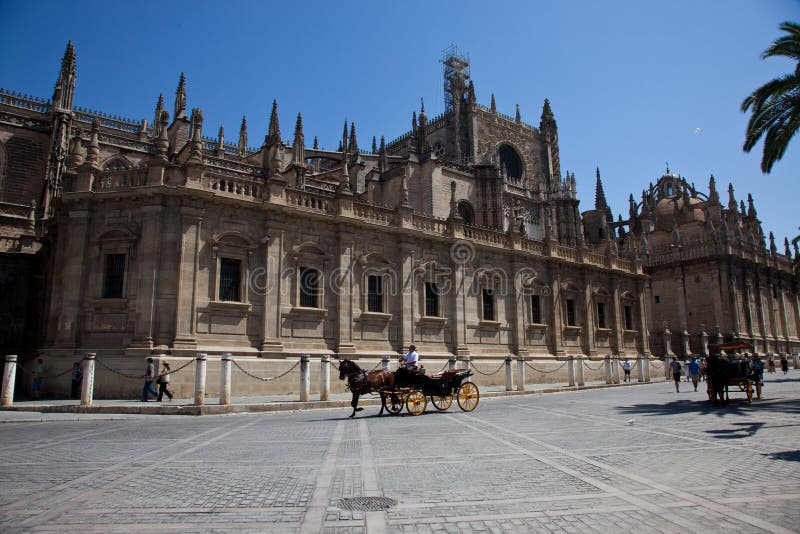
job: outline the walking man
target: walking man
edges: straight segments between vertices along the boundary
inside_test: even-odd
[[[696,357],[692,356],[691,361],[687,364],[695,392],[697,388],[700,376],[700,365]]]
[[[678,361],[677,356],[673,356],[672,362],[670,364],[670,369],[672,373],[676,391],[676,393],[679,393],[679,386],[681,379],[681,371],[682,367],[680,362]]]
[[[34,368],[32,374],[32,396],[34,400],[39,400],[41,396],[41,390],[46,368],[42,358],[37,359],[37,364]]]
[[[155,367],[153,362],[153,358],[150,357],[146,359],[148,364],[144,378],[144,383],[141,402],[148,402],[150,393],[157,398],[158,394],[153,385],[153,382],[155,378]]]

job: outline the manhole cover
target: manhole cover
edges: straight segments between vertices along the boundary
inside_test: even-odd
[[[390,498],[378,497],[358,497],[354,498],[348,498],[340,499],[337,506],[342,509],[358,511],[380,511],[385,510],[394,506],[398,503],[396,500]]]

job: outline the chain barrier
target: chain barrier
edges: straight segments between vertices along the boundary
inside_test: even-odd
[[[605,362],[601,362],[601,364],[596,368],[591,367],[585,359],[582,364],[591,371],[598,371],[602,369],[605,364]]]
[[[665,366],[663,361],[657,360],[650,360],[650,364],[651,366],[656,368],[657,369],[663,369],[664,367]],[[657,367],[656,363],[660,364]]]
[[[495,371],[491,372],[483,372],[475,366],[474,362],[470,362],[472,363],[472,369],[476,371],[478,373],[484,376],[490,376],[495,374],[499,372],[506,365],[504,360],[500,365]]]
[[[183,365],[174,370],[170,370],[171,375],[179,372],[193,363],[194,363],[194,359],[191,359],[188,361]]]
[[[235,367],[236,367],[246,375],[249,377],[262,381],[270,381],[279,379],[287,375],[300,365],[300,361],[296,362],[292,367],[283,373],[279,375],[272,377],[260,377],[249,372],[244,369],[239,365],[237,361],[232,359],[231,361]]]
[[[338,371],[339,369],[339,365],[336,364],[334,359],[332,359],[331,358],[330,363],[333,367],[335,369]]]
[[[23,373],[25,373],[31,375],[34,373],[23,366],[18,363],[17,362],[16,367],[19,369],[23,371]]]
[[[449,360],[444,363],[444,365],[435,373],[437,374],[443,371],[447,368],[449,364]]]
[[[566,361],[561,364],[561,365],[554,369],[549,371],[543,371],[539,369],[536,368],[532,365],[526,361],[525,360],[525,365],[531,369],[537,372],[544,374],[550,374],[555,372],[559,370],[565,366],[568,362]]]
[[[113,373],[118,375],[129,379],[133,379],[137,380],[144,379],[144,375],[132,375],[124,373],[112,368],[106,364],[100,359],[94,360],[101,366],[107,370]]]

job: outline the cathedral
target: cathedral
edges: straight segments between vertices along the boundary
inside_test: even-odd
[[[51,101],[0,89],[0,270],[3,295],[1,351],[55,358],[92,352],[137,357],[153,354],[192,356],[198,352],[279,359],[303,353],[372,356],[402,353],[411,342],[427,357],[520,355],[525,356],[684,354],[705,350],[703,343],[745,338],[764,351],[787,352],[799,349],[798,281],[791,272],[791,250],[779,254],[772,240],[768,249],[753,204],[738,210],[731,190],[728,208],[721,206],[712,178],[708,195],[669,172],[643,193],[641,203],[630,199],[630,217],[614,219],[606,202],[598,170],[595,210],[579,212],[575,175],[561,172],[556,116],[545,99],[538,126],[501,113],[477,102],[468,59],[451,48],[444,57],[445,109],[430,119],[423,105],[412,117],[410,130],[392,141],[372,139],[371,147],[360,147],[355,124],[345,123],[339,150],[324,150],[306,140],[301,113],[297,115],[290,141],[282,133],[275,101],[256,148],[249,145],[247,120],[230,142],[221,126],[212,138],[200,107],[188,108],[189,83],[181,73],[171,110],[159,96],[152,120],[135,121],[73,106],[77,57],[70,42],[63,58]]]

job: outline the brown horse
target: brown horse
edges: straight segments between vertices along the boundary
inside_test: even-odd
[[[365,371],[352,361],[345,359],[340,362],[339,369],[339,376],[340,380],[347,379],[347,387],[352,393],[352,398],[351,405],[353,408],[353,412],[350,417],[354,417],[357,411],[364,410],[358,407],[359,396],[377,392],[381,395],[381,409],[378,415],[382,414],[384,407],[383,394],[380,392],[381,388],[392,388],[394,385],[394,374],[388,371],[381,370]]]

